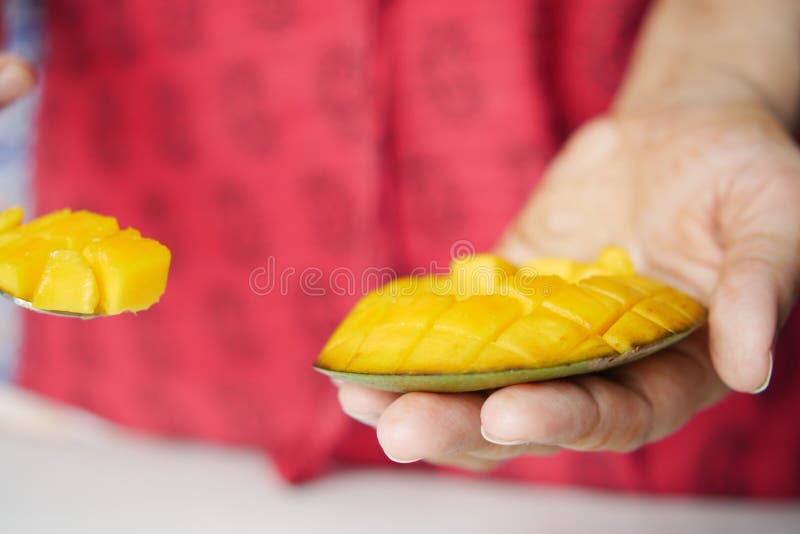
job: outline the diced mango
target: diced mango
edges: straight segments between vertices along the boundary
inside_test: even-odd
[[[486,344],[486,340],[470,335],[454,336],[452,331],[446,330],[434,324],[422,337],[409,354],[393,371],[399,373],[417,374],[434,373],[445,373],[457,366],[466,368],[477,356],[479,352]]]
[[[83,247],[81,251],[86,260],[93,266],[98,260],[98,254],[101,248],[96,246],[88,246],[95,243],[101,239],[97,239]],[[141,237],[140,231],[131,228],[127,228],[107,237],[112,237],[116,240],[121,239],[137,239]]]
[[[653,296],[654,299],[668,304],[684,315],[690,320],[695,321],[699,318],[704,318],[706,314],[706,310],[699,302],[688,296],[672,288],[668,288],[660,292]]]
[[[523,313],[522,305],[518,301],[499,295],[480,295],[469,299],[456,302],[440,315],[397,369],[397,372],[430,372],[439,371],[456,366],[468,366],[475,358],[482,347]]]
[[[489,254],[481,254],[455,259],[451,264],[451,278],[455,294],[458,299],[464,299],[478,295],[489,295],[498,293],[503,288],[508,286],[517,271],[516,267],[499,257]]]
[[[527,261],[523,263],[520,267],[534,272],[540,276],[557,276],[565,280],[571,280],[575,264],[572,260],[560,258],[541,258]]]
[[[353,372],[394,372],[433,323],[454,301],[454,297],[449,295],[445,296],[425,292],[409,297],[399,297],[383,318],[380,324],[374,327],[361,344],[356,353],[347,364],[347,370]]]
[[[38,231],[42,235],[48,239],[57,239],[65,241],[68,249],[80,251],[90,243],[102,239],[118,232],[119,228],[117,219],[85,211],[79,211],[71,214],[65,218],[58,220]]]
[[[679,332],[684,330],[691,326],[695,320],[688,317],[673,305],[653,297],[647,297],[632,307],[633,311],[671,332]]]
[[[335,362],[344,362],[344,367],[347,367],[366,337],[374,327],[383,317],[391,305],[391,300],[376,292],[372,292],[359,302],[355,308],[336,329],[323,349],[319,360],[321,365],[331,365]]]
[[[0,233],[13,229],[19,226],[24,217],[24,213],[22,209],[18,207],[13,207],[0,212]]]
[[[88,263],[79,252],[72,250],[57,250],[51,252],[37,287],[31,300],[34,307],[38,309],[83,314],[91,314],[95,312],[99,301],[99,295],[98,288],[94,274]]]
[[[633,349],[662,339],[670,335],[669,331],[634,311],[628,311],[622,315],[616,323],[609,328],[607,332],[603,335],[603,339],[611,346],[620,353],[624,353]]]
[[[454,336],[465,335],[471,335],[481,339],[488,340],[502,330],[513,321],[522,316],[523,312],[522,306],[518,301],[499,295],[479,295],[467,300],[455,302],[442,314],[436,320],[436,324],[440,329],[450,331]]]
[[[654,294],[667,288],[668,286],[654,280],[635,275],[631,275],[621,276],[615,275],[607,277],[609,280],[614,281],[626,286],[635,288],[648,295]]]
[[[542,307],[582,325],[594,334],[604,332],[616,319],[622,311],[621,303],[601,293],[591,293],[586,290],[574,285],[566,285],[549,298],[542,302]]]
[[[533,269],[543,275],[553,275],[558,276],[571,283],[593,276],[634,275],[634,267],[627,253],[623,248],[615,246],[607,246],[600,251],[595,261],[587,263],[578,262],[562,258],[538,258],[525,262],[522,267]]]
[[[0,289],[10,294],[28,301],[32,296],[38,284],[54,245],[51,241],[36,237],[31,237],[11,242],[0,248]]]
[[[604,270],[607,275],[635,275],[634,265],[627,252],[624,248],[616,246],[606,246],[599,252],[596,264]]]
[[[49,213],[20,226],[8,230],[0,234],[0,248],[15,241],[28,237],[36,236],[40,232],[46,229],[51,225],[69,216],[71,211],[66,209],[61,210]]]
[[[584,289],[604,295],[618,301],[626,310],[632,306],[647,295],[647,293],[639,289],[626,284],[617,279],[605,276],[595,276],[578,281],[578,286]]]
[[[544,301],[559,291],[560,288],[566,285],[566,281],[559,276],[549,275],[533,275],[527,274],[525,270],[520,269],[516,274],[514,279],[507,289],[506,293],[508,296],[516,299],[522,303],[526,314],[530,313]]]
[[[501,347],[528,356],[530,365],[544,366],[557,362],[589,335],[588,329],[581,325],[545,309],[539,308],[528,315],[523,317],[509,326],[497,339],[495,343]]]
[[[97,313],[114,314],[124,311],[140,311],[157,302],[164,291],[171,257],[168,249],[155,241],[141,238],[139,231],[131,229],[121,231],[115,218],[84,211],[72,212],[68,209],[51,212],[20,226],[22,211],[16,208],[0,212],[0,290],[31,303],[32,307],[45,310],[89,315]]]
[[[579,344],[570,352],[569,357],[570,362],[574,362],[604,357],[615,356],[620,354],[600,336],[594,335]]]
[[[172,253],[166,247],[154,240],[138,237],[131,232],[119,232],[104,239],[90,243],[83,251],[84,256],[94,270],[100,292],[99,312],[110,315],[130,311],[134,312],[146,309],[158,301],[165,290]]]
[[[323,350],[315,366],[342,378],[393,391],[407,391],[419,386],[434,391],[463,391],[496,387],[526,380],[538,380],[595,370],[623,362],[656,349],[697,327],[705,318],[705,309],[691,298],[660,283],[634,274],[632,263],[623,249],[612,246],[601,251],[595,262],[583,263],[557,258],[531,260],[518,269],[499,257],[484,254],[452,262],[450,276],[430,276],[412,283],[408,278],[398,281],[398,290],[385,292],[385,296],[367,295],[351,312]]]
[[[530,368],[532,361],[531,357],[514,350],[510,350],[493,342],[484,347],[469,368],[469,372],[495,372],[499,370],[510,370]],[[453,373],[452,369],[448,372]]]
[[[54,224],[63,220],[70,216],[73,212],[69,209],[63,209],[51,212],[38,217],[21,226],[20,229],[28,235],[44,230],[50,227]]]

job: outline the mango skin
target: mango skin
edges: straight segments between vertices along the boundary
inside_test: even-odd
[[[378,298],[374,292],[363,298],[324,347],[315,365],[316,370],[337,378],[388,391],[471,391],[601,370],[641,358],[685,337],[705,321],[706,311],[701,304],[662,283],[636,275],[626,252],[617,246],[602,250],[594,263],[579,263],[564,259],[539,259],[524,263],[527,278],[518,276],[522,271],[501,259],[484,254],[454,261],[449,275],[430,277],[414,289],[412,281],[405,279],[406,295],[396,296],[389,292]],[[438,293],[430,292],[432,286],[448,288]]]

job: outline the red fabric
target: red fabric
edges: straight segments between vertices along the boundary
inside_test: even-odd
[[[646,2],[633,0],[312,1],[308,0],[217,1],[213,0],[127,1],[50,0],[47,23],[49,48],[36,151],[36,193],[40,212],[67,206],[107,212],[166,243],[174,252],[174,268],[164,301],[144,314],[83,322],[28,315],[19,382],[32,390],[83,407],[125,425],[169,436],[253,445],[269,453],[288,480],[299,481],[319,474],[336,462],[386,464],[371,430],[347,420],[340,412],[332,386],[309,367],[325,339],[356,297],[335,295],[322,279],[304,281],[328,291],[325,296],[304,295],[299,277],[304,267],[362,269],[389,265],[401,271],[447,260],[452,242],[467,238],[479,249],[489,249],[535,185],[543,169],[571,129],[604,110],[618,84]],[[674,436],[628,455],[563,453],[550,458],[521,458],[500,468],[498,476],[566,484],[581,484],[626,490],[784,496],[800,494],[800,427],[792,413],[798,402],[798,317],[793,318],[779,345],[772,388],[759,397],[735,396],[702,414]],[[259,295],[250,288],[251,274],[268,265],[271,256],[277,269],[295,268],[286,294]]]

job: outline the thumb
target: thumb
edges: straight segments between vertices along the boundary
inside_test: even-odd
[[[800,247],[800,218],[796,208],[800,201],[800,173],[792,172],[788,179],[779,178],[749,194],[739,195],[736,201],[723,200],[719,220],[724,257],[717,284],[711,296],[710,307],[711,355],[717,373],[730,388],[743,392],[759,393],[768,387],[772,371],[772,345],[782,321],[788,314],[794,302],[798,269],[798,251]]]
[[[34,86],[36,82],[36,77],[35,72],[31,65],[17,56],[4,53],[0,55],[0,108],[4,107],[12,103],[20,97],[29,92]]]

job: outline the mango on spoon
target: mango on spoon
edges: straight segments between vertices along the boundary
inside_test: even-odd
[[[33,310],[85,318],[145,310],[157,302],[165,291],[171,259],[170,250],[156,241],[142,237],[138,231],[132,229],[120,230],[117,219],[86,211],[73,212],[67,209],[50,213],[21,225],[22,215],[19,207],[0,212],[0,292],[13,298],[16,303]]]

